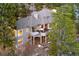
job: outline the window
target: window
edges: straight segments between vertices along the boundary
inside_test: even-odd
[[[35,19],[38,19],[38,14],[34,14]]]
[[[26,32],[30,32],[31,30],[28,28],[26,28]]]
[[[33,33],[35,30],[33,26],[32,29]]]
[[[41,28],[43,28],[43,25],[41,25]]]
[[[19,46],[22,45],[23,41],[23,38],[19,38],[21,39],[18,39],[18,44]]]
[[[18,30],[18,36],[22,36],[22,30]]]

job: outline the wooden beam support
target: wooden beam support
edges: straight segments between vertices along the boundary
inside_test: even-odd
[[[40,36],[40,44],[42,44],[42,36]]]
[[[47,43],[47,37],[45,35],[45,43]]]
[[[33,37],[33,45],[35,45],[35,37]]]

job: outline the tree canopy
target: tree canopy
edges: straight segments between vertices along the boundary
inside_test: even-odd
[[[75,27],[74,18],[73,19],[74,15],[73,16],[74,12],[73,14],[74,11],[73,4],[65,4],[63,5],[58,8],[57,7],[57,12],[58,13],[54,14],[54,18],[51,25],[52,29],[52,30],[49,34],[49,38],[52,43],[51,42],[49,54],[52,55],[78,55],[79,51],[78,50],[79,47],[77,46],[79,45],[77,41],[76,43],[76,31]]]

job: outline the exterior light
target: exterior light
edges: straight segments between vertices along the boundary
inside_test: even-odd
[[[51,42],[48,42],[49,45]]]
[[[52,9],[52,12],[55,13],[58,11],[56,9]]]
[[[41,45],[38,45],[38,47],[41,47]]]
[[[21,19],[21,17],[18,17],[18,19]]]
[[[43,46],[39,44],[38,46],[39,48]]]

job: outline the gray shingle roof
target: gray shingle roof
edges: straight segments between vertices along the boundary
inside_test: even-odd
[[[37,25],[38,23],[37,19],[36,19],[32,16],[28,16],[26,17],[21,19],[16,22],[17,28],[18,29],[29,27],[32,27]]]
[[[34,18],[33,15],[29,16],[26,17],[21,19],[16,22],[17,28],[18,29],[29,27],[37,26],[39,24],[44,24],[51,23],[52,19],[51,12],[49,9],[46,8],[42,9],[42,10],[38,12],[38,19]],[[35,13],[36,13],[36,12],[35,11]]]
[[[45,8],[43,9],[39,12],[39,18],[41,22],[41,24],[51,23],[52,19],[51,11],[49,9]]]

